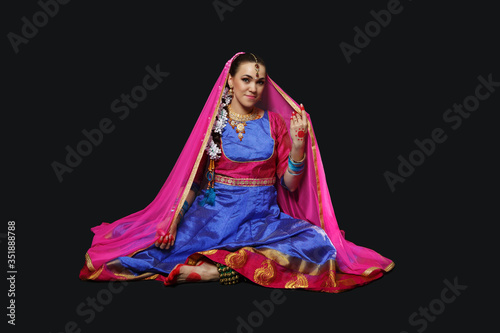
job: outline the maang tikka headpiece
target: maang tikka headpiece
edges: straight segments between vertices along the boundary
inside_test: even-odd
[[[259,76],[259,71],[260,69],[257,58],[256,57],[253,53],[249,53],[254,57],[255,61],[255,65],[256,75],[257,79]]]

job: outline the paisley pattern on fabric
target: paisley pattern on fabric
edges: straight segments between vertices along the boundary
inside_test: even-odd
[[[274,268],[274,264],[271,260],[267,259],[262,263],[262,267],[258,268],[255,270],[253,278],[255,282],[259,284],[264,286],[268,285],[275,279],[276,275],[276,269]]]
[[[246,262],[248,258],[247,254],[244,248],[237,251],[237,252],[229,254],[226,256],[225,261],[226,266],[228,266],[235,269],[243,267],[243,266]]]
[[[309,284],[307,279],[304,275],[299,273],[295,273],[290,280],[285,284],[285,288],[289,288],[287,289],[294,288],[307,288]]]

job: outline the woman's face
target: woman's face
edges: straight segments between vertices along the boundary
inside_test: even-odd
[[[256,75],[257,74],[254,62],[246,62],[240,64],[236,73],[234,76],[229,75],[228,82],[229,86],[233,88],[233,97],[232,104],[237,104],[247,111],[251,111],[255,105],[260,99],[262,95],[266,81],[266,70],[263,65],[259,64],[258,78]]]

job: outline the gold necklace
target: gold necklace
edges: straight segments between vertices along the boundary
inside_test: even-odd
[[[258,114],[255,108],[253,108],[251,112],[249,114],[243,115],[233,112],[232,109],[231,104],[228,105],[229,115],[229,123],[233,129],[235,129],[238,134],[238,137],[241,142],[243,138],[243,135],[245,132],[246,121],[248,121],[256,119]]]

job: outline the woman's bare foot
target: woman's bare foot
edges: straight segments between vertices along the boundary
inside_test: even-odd
[[[202,263],[195,266],[182,264],[177,265],[171,272],[168,277],[165,281],[165,285],[180,284],[178,283],[192,282],[219,281],[219,273],[216,266],[214,264],[203,261]]]

